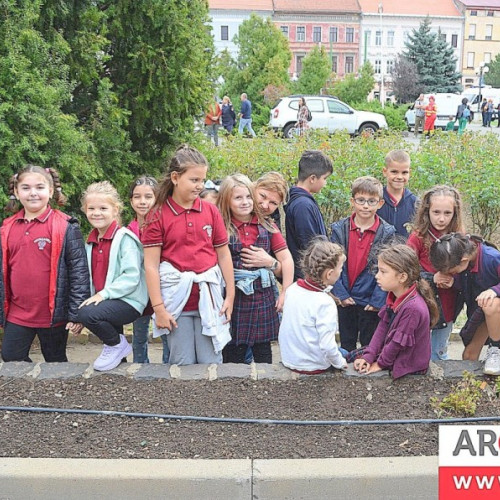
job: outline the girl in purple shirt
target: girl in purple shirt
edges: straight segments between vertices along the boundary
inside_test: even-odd
[[[405,245],[399,244],[383,250],[378,257],[378,269],[376,280],[381,289],[388,292],[386,304],[379,313],[380,321],[370,343],[363,351],[360,358],[354,361],[354,368],[361,373],[371,373],[382,370],[391,370],[394,379],[413,373],[424,373],[428,368],[431,354],[430,333],[431,327],[439,318],[438,308],[429,284],[420,277],[420,266],[418,258],[414,250]]]

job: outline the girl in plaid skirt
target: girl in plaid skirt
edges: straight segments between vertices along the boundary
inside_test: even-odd
[[[271,341],[278,339],[279,319],[278,313],[283,307],[284,293],[293,280],[293,261],[284,239],[275,224],[264,217],[257,203],[253,185],[245,175],[237,174],[225,178],[221,185],[217,204],[224,220],[230,239],[229,246],[231,253],[235,275],[236,291],[231,327],[232,342],[223,350],[224,362],[243,363],[245,359],[245,354],[249,346],[253,348],[254,362],[272,363]],[[241,253],[243,248],[262,248],[268,253],[273,252],[282,267],[283,284],[281,294],[278,295],[273,271],[278,264],[275,260],[269,268],[253,267],[243,263]]]

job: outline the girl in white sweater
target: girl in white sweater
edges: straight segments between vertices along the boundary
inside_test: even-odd
[[[305,251],[302,262],[302,268],[305,278],[299,280],[288,288],[286,292],[283,316],[279,332],[279,339],[281,358],[284,365],[297,372],[307,374],[316,374],[321,373],[333,367],[343,370],[348,366],[338,347],[335,338],[338,327],[337,307],[332,296],[329,292],[332,286],[339,278],[345,258],[342,248],[338,245],[320,237],[313,240]]]

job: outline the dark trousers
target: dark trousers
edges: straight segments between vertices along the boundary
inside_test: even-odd
[[[66,350],[68,334],[64,324],[60,326],[49,328],[34,328],[22,326],[7,322],[4,329],[4,336],[2,346],[2,358],[5,362],[12,361],[21,361],[32,362],[29,356],[29,350],[36,335],[39,339],[42,353],[46,362],[67,362]]]
[[[338,307],[339,325],[339,330],[341,343],[341,347],[349,351],[351,351],[357,348],[358,334],[360,343],[362,347],[368,345],[378,325],[379,320],[378,316],[378,312],[368,311],[364,311],[364,306],[358,305],[352,305],[354,306]]]
[[[93,333],[105,344],[111,346],[119,344],[120,340],[120,334],[123,334],[123,325],[131,323],[137,319],[141,314],[134,308],[124,301],[117,299],[105,300],[96,305],[92,304],[82,307],[79,311],[77,320],[81,323]]]
[[[244,344],[237,345],[233,344],[227,344],[223,351],[223,363],[245,363],[245,361],[248,345]],[[259,363],[265,363],[272,364],[272,357],[271,342],[264,342],[262,343],[256,343],[252,346],[254,362]]]

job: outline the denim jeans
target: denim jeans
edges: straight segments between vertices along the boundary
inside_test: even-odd
[[[149,363],[148,352],[149,327],[151,316],[147,314],[146,316],[142,316],[133,322],[133,338],[132,342],[133,352],[133,363]],[[170,353],[166,335],[162,335],[161,337],[163,345],[163,350],[162,363],[168,364]]]
[[[248,119],[240,118],[239,126],[238,131],[240,135],[243,134],[244,128],[246,127],[252,136],[255,137],[256,135],[252,127],[252,119],[250,118]]]
[[[42,353],[46,362],[67,362],[66,349],[68,334],[64,324],[56,327],[48,328],[35,328],[27,327],[7,322],[4,329],[4,336],[2,346],[2,357],[5,362],[12,361],[21,361],[32,362],[29,356],[29,350],[36,335],[39,339]]]
[[[448,350],[449,338],[453,328],[453,322],[448,322],[446,327],[441,329],[433,329],[431,332],[431,360],[434,361],[441,360],[445,360],[449,359],[448,354]]]
[[[215,146],[218,146],[218,133],[219,125],[217,124],[214,124],[210,125],[205,125],[206,134],[209,139],[212,137],[214,138],[214,142]]]

